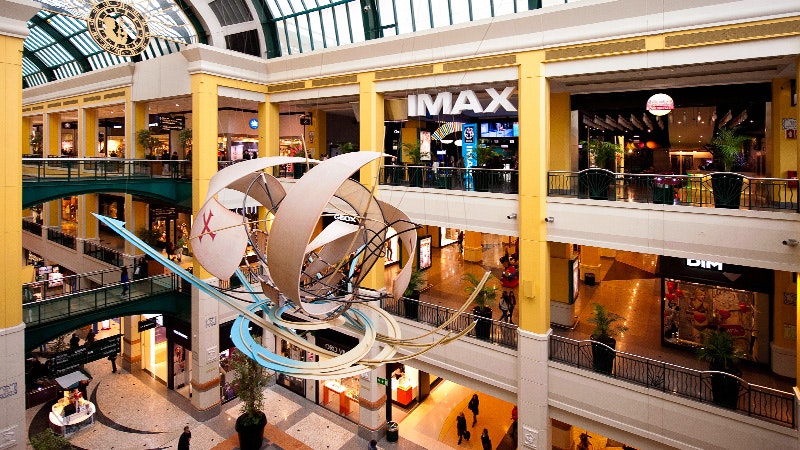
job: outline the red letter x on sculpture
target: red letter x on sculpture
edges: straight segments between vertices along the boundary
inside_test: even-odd
[[[213,212],[209,210],[207,218],[205,212],[203,215],[203,222],[204,226],[199,237],[199,241],[202,242],[202,239],[205,234],[209,234],[212,240],[213,241],[217,233],[212,232],[209,226],[210,221],[213,216]]]

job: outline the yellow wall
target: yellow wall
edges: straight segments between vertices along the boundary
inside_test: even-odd
[[[797,344],[797,340],[785,335],[792,332],[793,327],[796,331],[797,323],[797,308],[796,304],[786,304],[784,300],[785,294],[797,294],[798,287],[793,273],[781,271],[775,271],[775,285],[772,318],[772,326],[774,331],[773,342],[776,346],[787,348],[794,348]]]

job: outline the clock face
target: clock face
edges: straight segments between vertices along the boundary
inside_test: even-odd
[[[144,16],[137,9],[130,5],[117,0],[106,0],[98,3],[91,9],[87,22],[88,31],[97,44],[108,52],[120,56],[134,56],[143,52],[149,43],[150,35],[148,24]]]

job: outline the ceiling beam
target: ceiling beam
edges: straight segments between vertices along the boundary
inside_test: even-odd
[[[82,72],[87,73],[93,70],[91,65],[87,57],[66,37],[62,34],[46,20],[38,15],[34,15],[30,20],[33,24],[52,37],[54,41],[67,51],[81,67]]]
[[[54,71],[41,60],[36,53],[33,52],[28,49],[23,47],[23,58],[27,59],[37,67],[46,77],[48,82],[54,81],[57,79]]]

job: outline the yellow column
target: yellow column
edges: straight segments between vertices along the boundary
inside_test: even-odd
[[[76,147],[76,155],[83,157],[94,157],[99,156],[98,133],[98,113],[96,108],[80,108],[78,115],[78,125],[79,141]]]
[[[44,113],[43,134],[43,157],[58,157],[61,153],[60,130],[61,132],[61,117],[59,113]]]
[[[359,94],[360,128],[359,144],[362,151],[381,151],[383,146],[384,124],[384,97],[382,93],[376,92],[374,81],[374,73],[359,74]],[[363,287],[375,289],[385,288],[384,267],[384,261],[381,257],[373,268],[366,276],[362,282]],[[382,157],[374,162],[363,167],[360,172],[360,182],[370,189],[376,184]]]
[[[196,215],[204,202],[211,177],[218,171],[217,164],[218,108],[218,84],[214,77],[202,74],[191,75],[192,97],[192,138],[193,142],[192,169],[192,215]],[[199,278],[204,279],[210,276],[202,267],[196,266],[194,272]]]
[[[145,149],[138,144],[136,136],[138,131],[149,127],[147,113],[147,104],[143,102],[132,102],[128,101],[126,105],[125,113],[126,117],[126,127],[125,131],[126,137],[126,158],[141,159],[145,158]]]
[[[0,99],[0,154],[3,159],[0,174],[0,236],[3,244],[0,248],[0,271],[3,275],[0,279],[0,346],[3,350],[0,360],[3,394],[0,398],[0,428],[3,436],[0,440],[8,450],[24,450],[27,440],[25,413],[25,399],[24,330],[21,285],[23,281],[22,232],[20,224],[22,216],[22,174],[20,156],[23,136],[21,115],[22,105],[22,63],[23,41],[28,32],[25,23],[37,12],[38,6],[32,2],[0,0]]]
[[[99,221],[91,213],[95,213],[99,212],[99,198],[98,194],[85,194],[78,197],[78,213],[79,219],[77,227],[77,236],[85,237],[87,239],[95,239],[99,237]]]
[[[793,168],[800,174],[800,139],[795,139],[793,144],[794,150],[794,158],[792,161]],[[797,340],[796,357],[796,386],[800,378],[797,377],[800,376],[800,340]],[[793,117],[797,118],[800,117],[800,101],[798,101],[792,109],[791,113]],[[800,57],[796,58],[796,69],[795,80],[800,83]],[[800,297],[800,282],[797,283],[798,288],[797,293]],[[798,319],[800,319],[800,308],[797,308]],[[800,90],[800,85],[795,89]],[[798,388],[794,388],[797,394]],[[772,176],[776,176],[774,173]],[[800,323],[799,321],[795,323]]]
[[[274,156],[279,156],[280,126],[279,104],[270,103],[267,97],[264,103],[258,104],[259,136],[259,157]]]
[[[569,93],[559,93],[550,95],[550,120],[549,124],[550,134],[549,154],[550,160],[549,165],[545,170],[561,170],[568,171],[572,168],[570,162],[572,151],[571,146],[570,97]]]
[[[550,327],[549,298],[549,253],[546,237],[546,224],[544,220],[546,213],[548,156],[550,129],[548,125],[550,97],[547,81],[543,74],[543,53],[534,52],[520,55],[519,103],[520,140],[519,173],[519,210],[520,246],[519,250],[520,298],[518,299],[520,311],[520,328],[536,333],[546,333]]]
[[[21,118],[21,137],[20,142],[21,154],[25,155],[33,153],[32,152],[30,143],[32,135],[31,116],[27,116]]]
[[[149,228],[147,210],[147,203],[143,202],[134,201],[132,195],[126,195],[124,207],[126,227],[127,230],[135,234],[142,228]],[[128,242],[126,240],[124,254],[133,255],[139,255],[143,253],[140,250]]]
[[[482,247],[483,241],[481,232],[465,231],[463,245],[463,255],[464,261],[475,262],[481,262],[483,258],[482,251]]]

